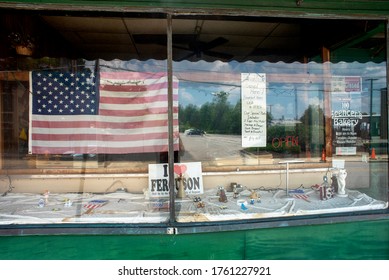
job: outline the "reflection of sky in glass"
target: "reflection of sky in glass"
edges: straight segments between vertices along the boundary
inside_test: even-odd
[[[191,104],[195,105],[199,107],[204,104],[212,101],[216,93],[218,93],[222,91],[228,93],[228,102],[231,104],[235,104],[239,101],[240,97],[240,87],[235,85],[211,84],[195,82],[185,81],[180,81],[179,86],[179,101],[182,107]]]
[[[310,103],[322,105],[323,95],[323,74],[327,68],[331,76],[362,76],[361,112],[370,112],[370,95],[373,94],[373,112],[379,112],[381,89],[386,87],[386,63],[361,63],[357,62],[349,63],[344,62],[323,64],[312,62],[306,64],[277,62],[279,63],[261,62],[257,63],[250,61],[240,63],[236,61],[226,62],[217,61],[213,62],[198,61],[200,62],[181,61],[173,63],[173,74],[179,78],[179,104],[184,107],[190,104],[200,107],[207,102],[212,102],[215,93],[224,92],[228,93],[228,102],[234,106],[240,99],[240,73],[266,73],[268,77],[273,76],[277,81],[267,80],[267,111],[272,113],[274,119],[293,119],[300,118]],[[132,60],[128,61],[114,60],[110,61],[100,61],[100,71],[128,71],[151,72],[163,72],[168,70],[166,61],[149,60],[145,61]],[[93,68],[94,62],[90,61],[85,63]],[[372,92],[370,79],[378,79],[373,82]],[[196,78],[190,77],[194,73],[198,74]],[[297,77],[292,81],[287,81],[291,77]],[[207,79],[202,81],[199,76]]]
[[[310,104],[316,104],[322,107],[323,93],[322,89],[318,85],[312,84],[305,85],[297,84],[270,83],[268,87],[267,98],[267,102],[268,112],[270,112],[274,119],[286,119],[293,120],[301,118],[301,117]]]

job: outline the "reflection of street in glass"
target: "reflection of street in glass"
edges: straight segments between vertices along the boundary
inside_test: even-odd
[[[242,157],[240,152],[242,148],[241,145],[241,137],[237,135],[227,135],[207,134],[202,137],[198,136],[193,136],[181,135],[181,139],[185,148],[185,155],[181,159],[181,161],[189,162],[190,161],[212,161],[223,158],[224,159],[234,159],[238,160]]]

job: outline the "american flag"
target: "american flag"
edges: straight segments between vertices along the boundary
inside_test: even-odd
[[[168,150],[168,130],[167,77],[166,73],[114,72],[102,72],[97,75],[92,71],[88,70],[73,72],[45,71],[31,71],[30,84],[31,95],[30,107],[29,152],[35,154],[88,154],[92,153],[107,154],[142,153],[151,152],[164,152]],[[178,151],[178,81],[174,77],[173,84],[173,103],[174,147]]]
[[[300,199],[302,199],[308,202],[310,202],[309,197],[309,195],[303,194],[294,194],[293,197]]]
[[[86,205],[85,203],[84,208],[91,209],[93,209],[101,207],[107,204],[108,202],[108,200],[91,200],[93,201],[89,201]]]
[[[300,199],[302,199],[308,202],[310,202],[309,197],[309,195],[305,194],[304,190],[302,189],[293,189],[288,191],[288,194],[293,194],[293,197]]]

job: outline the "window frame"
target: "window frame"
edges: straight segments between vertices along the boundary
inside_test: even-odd
[[[324,215],[325,217],[316,216],[308,217],[304,216],[300,217],[285,217],[257,220],[245,220],[211,223],[177,223],[175,220],[175,207],[174,180],[170,180],[170,190],[169,200],[171,205],[169,222],[167,224],[153,225],[147,225],[143,226],[126,224],[124,231],[128,234],[138,233],[149,234],[161,234],[170,233],[171,229],[175,233],[186,233],[205,232],[256,229],[260,228],[281,227],[287,222],[290,226],[295,226],[309,224],[323,224],[337,222],[345,222],[375,219],[389,219],[389,213],[388,209]],[[173,130],[172,91],[172,78],[174,70],[172,63],[172,22],[175,18],[186,17],[185,13],[163,11],[162,14],[166,16],[167,26],[167,69],[169,80],[168,95],[169,115],[168,119],[169,139],[168,165],[174,166]],[[83,225],[71,224],[67,226],[63,225],[59,226],[48,226],[44,231],[43,227],[27,226],[27,232],[30,234],[35,234],[43,231],[47,234],[58,234],[64,232],[71,232],[75,234],[90,234],[90,228],[96,228],[100,235],[102,233],[123,232],[122,225],[111,225],[107,228],[101,225]],[[1,227],[0,235],[9,235],[22,234],[24,229],[10,225],[12,226]],[[326,156],[332,156],[332,135],[326,133]],[[66,174],[71,174],[75,173],[84,174],[97,174],[95,169],[87,170],[64,172]],[[27,174],[25,170],[7,170],[6,174],[14,174],[18,175]],[[199,13],[190,13],[191,17],[208,15],[208,11]],[[329,60],[329,50],[323,49],[323,56],[325,60]],[[51,172],[47,170],[38,171],[38,175],[50,174]],[[389,39],[386,35],[386,50],[389,54]],[[321,167],[328,167],[330,163],[317,163]],[[174,171],[170,168],[169,173],[170,178],[174,178]],[[326,120],[326,131],[331,125]],[[289,14],[277,15],[279,17],[291,16]],[[387,69],[389,69],[389,60],[387,56]],[[389,28],[389,25],[386,21],[386,32]],[[387,70],[387,85],[389,80],[389,74]],[[99,174],[109,174],[116,171],[112,171]],[[260,16],[262,13],[255,13],[255,17]],[[51,174],[58,174],[58,172],[53,170]],[[325,102],[329,102],[329,98],[325,98]],[[0,165],[2,165],[2,159],[0,159]],[[129,170],[121,170],[125,173]],[[325,92],[329,93],[328,88]],[[351,19],[357,19],[352,16]],[[327,131],[331,132],[332,128]],[[236,15],[240,15],[239,11]],[[27,172],[32,174],[35,172]]]

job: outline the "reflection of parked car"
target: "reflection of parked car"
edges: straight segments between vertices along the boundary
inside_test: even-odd
[[[186,130],[185,130],[184,134],[187,135],[198,135],[202,136],[206,133],[202,130],[198,129],[188,129]]]

